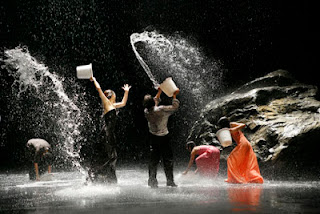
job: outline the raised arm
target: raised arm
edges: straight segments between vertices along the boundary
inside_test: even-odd
[[[122,88],[124,91],[124,95],[122,101],[114,104],[115,109],[116,108],[120,108],[125,106],[127,102],[128,98],[129,91],[131,87],[132,86],[130,86],[127,84],[125,84]]]
[[[176,99],[176,96],[179,94],[180,90],[178,88],[178,90],[174,92],[173,97],[173,99]]]
[[[98,92],[101,99],[103,105],[104,113],[108,112],[110,109],[114,108],[113,105],[110,101],[105,95],[102,90],[99,84],[96,80],[95,77],[91,77],[90,80],[93,81],[96,88]]]
[[[180,103],[178,99],[176,97],[179,92],[179,88],[173,95],[172,105],[162,106],[162,108],[163,110],[168,112],[172,112],[172,113],[178,110]]]
[[[160,102],[160,98],[162,91],[160,87],[159,86],[158,91],[155,97],[154,98],[155,102],[155,106],[158,106]]]
[[[246,125],[242,123],[232,122],[231,121],[230,126],[231,126],[230,131],[230,132],[234,133],[232,132],[236,132],[244,128]]]
[[[90,80],[91,81],[93,81],[96,88],[102,101],[105,102],[103,101],[108,100],[104,94],[101,88],[99,83],[97,82],[95,77],[91,77]]]
[[[194,147],[191,153],[189,162],[187,168],[187,169],[181,174],[186,175],[193,164],[195,157],[197,149],[197,147]]]

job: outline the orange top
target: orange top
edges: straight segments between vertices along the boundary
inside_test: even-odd
[[[231,132],[232,137],[235,141],[237,143],[237,147],[231,152],[227,160],[228,170],[228,178],[225,182],[234,183],[263,183],[263,179],[260,172],[256,156],[254,152],[250,143],[241,131],[237,131],[232,133]]]

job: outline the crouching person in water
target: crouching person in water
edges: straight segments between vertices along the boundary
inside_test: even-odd
[[[92,147],[92,158],[87,180],[89,179],[93,182],[117,183],[116,171],[117,153],[116,149],[117,141],[115,132],[117,123],[116,108],[120,108],[125,106],[127,102],[128,98],[128,94],[131,87],[126,83],[122,88],[124,91],[124,95],[122,101],[116,104],[116,94],[111,90],[107,90],[103,92],[99,84],[93,76],[89,80],[93,81],[96,88],[102,101],[103,113],[104,124],[103,129],[100,138]]]
[[[176,96],[179,92],[179,90],[176,91],[173,96],[172,105],[165,106],[163,105],[158,105],[160,101],[160,96],[162,91],[159,87],[157,95],[153,98],[150,94],[145,95],[143,103],[145,116],[148,122],[149,132],[150,153],[149,170],[149,176],[148,185],[153,188],[158,187],[158,182],[156,177],[157,173],[157,167],[161,157],[162,160],[167,181],[167,186],[177,187],[178,186],[174,183],[173,172],[173,154],[170,142],[169,132],[167,126],[169,116],[179,109],[179,102]]]
[[[29,179],[32,180],[40,181],[40,176],[46,173],[46,172],[51,173],[52,159],[52,155],[49,151],[51,146],[50,145],[47,141],[43,139],[36,138],[34,139],[30,139],[27,143],[28,154],[30,162],[29,175]]]
[[[215,178],[217,175],[219,171],[220,157],[220,150],[215,147],[211,145],[204,145],[196,146],[194,142],[193,141],[189,141],[186,145],[186,149],[191,153],[189,162],[187,168],[183,173],[183,175],[186,175],[193,164],[194,160],[195,160],[197,168],[195,172],[196,173],[198,173],[203,176],[211,178]],[[197,159],[196,155],[198,155]]]

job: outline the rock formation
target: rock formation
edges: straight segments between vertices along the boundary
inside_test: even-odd
[[[217,122],[222,116],[227,116],[232,121],[244,122],[247,126],[243,132],[251,143],[258,159],[262,175],[267,178],[272,179],[320,179],[320,155],[318,151],[320,147],[320,102],[316,99],[317,91],[317,87],[300,83],[290,76],[289,72],[282,70],[277,70],[263,77],[259,78],[244,85],[230,94],[211,101],[201,113],[200,119],[194,125],[187,140],[192,140],[199,144],[211,144],[221,148],[221,174],[225,173],[226,165],[226,159],[231,151],[235,146],[235,142],[231,147],[223,148],[217,140],[215,134],[218,129]]]

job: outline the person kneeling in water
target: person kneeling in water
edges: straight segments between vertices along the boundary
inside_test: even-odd
[[[105,123],[101,131],[104,131],[99,141],[94,143],[91,164],[90,168],[88,172],[88,178],[93,182],[98,182],[117,183],[116,170],[117,153],[116,149],[117,143],[116,134],[115,134],[117,122],[116,108],[120,108],[125,106],[127,102],[128,98],[128,94],[131,87],[126,83],[122,88],[124,91],[124,95],[122,101],[116,104],[116,94],[111,90],[107,90],[103,92],[100,86],[95,77],[91,77],[90,80],[93,81],[96,88],[98,92],[102,102],[104,123]]]
[[[52,161],[53,157],[50,151],[51,146],[50,145],[46,140],[38,138],[35,138],[28,140],[27,145],[26,145],[28,150],[27,154],[29,158],[30,163],[29,174],[29,179],[32,180],[40,181],[40,176],[46,173],[47,171],[50,175],[52,168]]]
[[[189,162],[187,169],[183,172],[183,175],[186,175],[191,167],[194,161],[195,160],[197,167],[196,171],[195,172],[207,177],[214,178],[216,177],[219,171],[220,157],[220,153],[219,149],[211,145],[204,145],[196,146],[194,142],[192,141],[191,141],[186,144],[186,148],[191,154]],[[195,159],[196,154],[197,155],[199,156]]]

